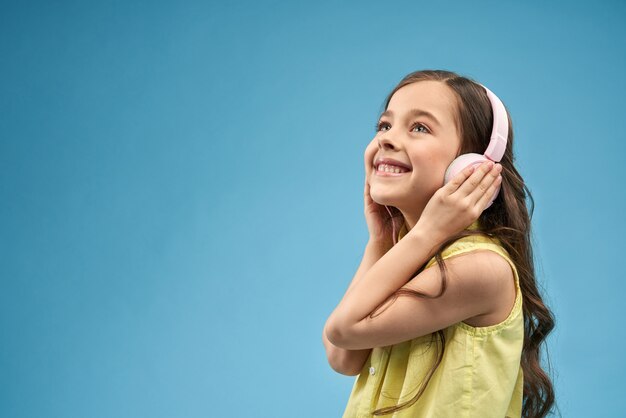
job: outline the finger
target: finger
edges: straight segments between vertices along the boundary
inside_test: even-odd
[[[364,154],[364,161],[365,169],[368,174],[372,171],[373,171],[373,159],[375,154],[377,150],[377,146],[374,146],[374,144],[372,141],[367,147]]]
[[[470,177],[464,182],[460,186],[455,193],[458,197],[464,198],[468,196],[477,188],[484,177],[491,169],[492,161],[488,161],[478,165]]]
[[[369,182],[366,180],[364,188],[364,197],[366,201],[373,201],[371,195],[370,190],[371,190]]]
[[[502,176],[498,175],[490,186],[477,203],[478,207],[481,208],[481,213],[483,209],[484,210],[489,203],[491,199],[500,185],[502,181]]]
[[[490,187],[500,174],[502,166],[499,164],[495,164],[489,172],[483,177],[478,185],[471,193],[469,197],[474,204],[478,203],[481,198],[487,193]]]
[[[465,168],[455,176],[445,185],[449,190],[450,194],[454,193],[472,174],[475,170],[476,166],[472,165]]]
[[[373,139],[367,146],[365,152],[365,157],[370,160],[373,158],[373,154],[378,150],[378,145],[376,139]]]

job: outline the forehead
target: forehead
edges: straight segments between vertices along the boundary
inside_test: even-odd
[[[427,111],[433,114],[442,125],[446,128],[451,127],[454,129],[454,113],[456,110],[456,99],[455,94],[448,86],[441,82],[428,80],[412,83],[397,90],[390,99],[387,109],[393,111],[394,115],[401,117],[410,110],[415,108]]]

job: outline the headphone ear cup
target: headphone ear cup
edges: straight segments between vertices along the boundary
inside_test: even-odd
[[[486,161],[490,160],[482,154],[474,153],[467,153],[459,156],[449,165],[445,173],[444,178],[444,185],[448,183],[452,179],[466,168],[472,165],[477,165],[481,164]]]
[[[448,167],[445,173],[444,178],[444,185],[446,184],[459,173],[467,167],[474,165],[479,165],[486,161],[490,160],[482,154],[472,153],[468,153],[461,155],[454,160],[452,162]],[[497,188],[488,204],[485,209],[489,208],[493,203],[497,197],[501,189],[501,183]]]

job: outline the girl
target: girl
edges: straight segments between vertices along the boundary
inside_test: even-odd
[[[365,151],[364,210],[370,237],[354,279],[324,327],[323,338],[330,366],[339,373],[357,376],[343,418],[391,415],[395,417],[489,417],[546,417],[554,402],[553,384],[540,365],[540,346],[555,325],[553,315],[543,302],[536,285],[530,236],[530,218],[525,198],[533,198],[513,163],[513,132],[508,114],[499,100],[502,117],[492,109],[492,96],[478,83],[449,71],[425,70],[406,75],[386,98],[385,111],[376,125],[376,135]],[[488,162],[468,166],[453,177],[447,169],[460,153],[490,154],[492,129],[503,121],[506,148],[499,163]],[[401,226],[396,236],[396,221]]]

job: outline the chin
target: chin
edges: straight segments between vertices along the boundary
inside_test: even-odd
[[[382,192],[378,192],[374,187],[374,189],[370,188],[370,195],[373,201],[381,205],[392,206],[396,207],[400,203],[398,197],[394,196],[389,193]]]

